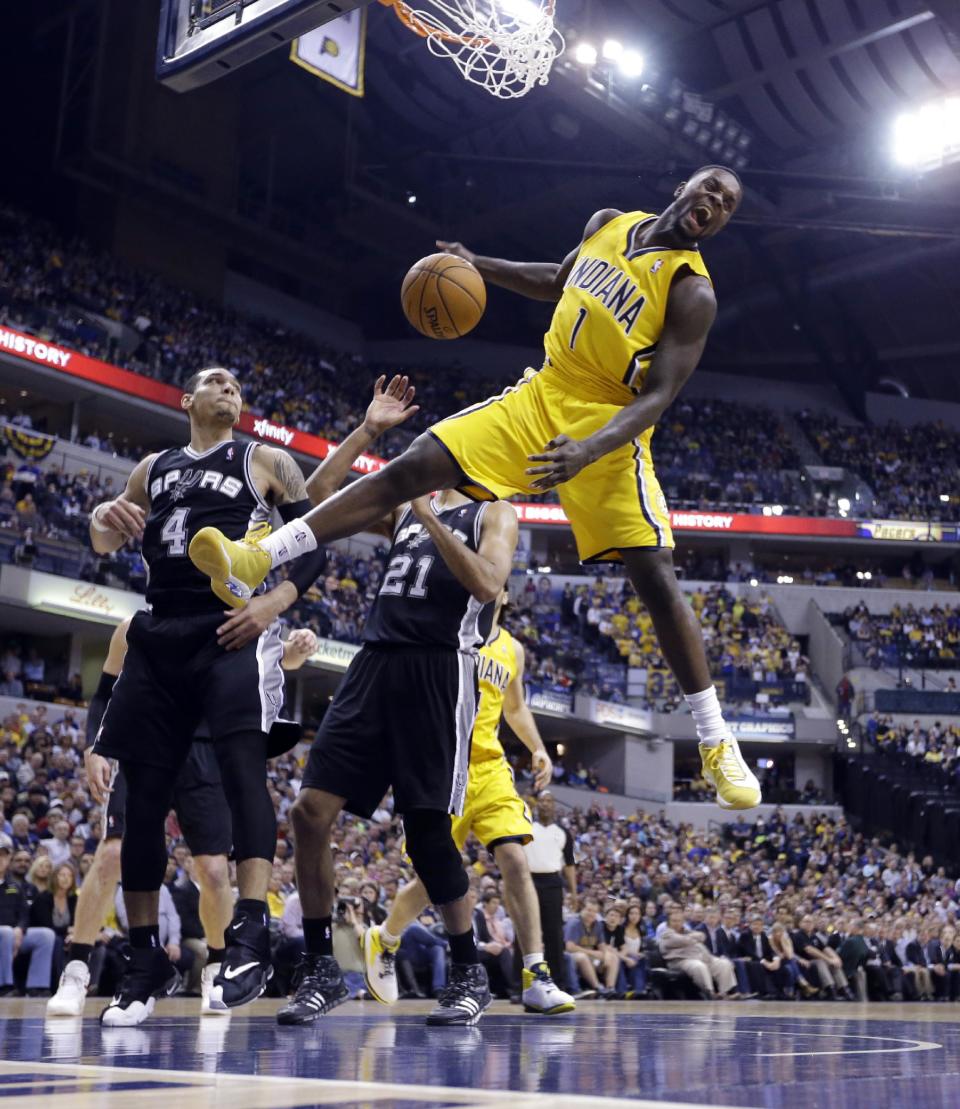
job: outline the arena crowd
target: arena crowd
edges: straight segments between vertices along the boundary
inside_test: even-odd
[[[779,811],[766,820],[744,814],[721,833],[670,822],[663,812],[639,812],[624,818],[594,803],[561,816],[576,845],[577,894],[568,896],[565,911],[566,964],[559,973],[581,997],[716,996],[958,999],[960,988],[960,953],[955,945],[960,881],[932,862],[856,834],[843,819],[829,818],[812,808],[788,821]],[[4,718],[0,741],[0,888],[0,992],[47,993],[58,975],[76,898],[99,840],[102,814],[90,798],[82,768],[82,714],[75,709],[23,703]],[[388,902],[410,875],[388,799],[369,822],[343,816],[336,835],[337,949],[355,996],[363,996],[359,940],[364,925],[382,922]],[[288,986],[299,942],[300,912],[292,863],[295,847],[287,817],[299,786],[301,759],[292,754],[270,764],[270,789],[280,822],[270,897],[277,990]],[[513,928],[503,904],[500,877],[491,855],[474,842],[467,847],[481,948],[501,995],[516,992]],[[192,861],[172,815],[168,823],[167,944],[180,960],[205,958]],[[428,911],[404,937],[398,969],[405,997],[433,994],[447,981],[446,939],[438,921]],[[112,915],[100,937],[97,976],[100,992],[109,992],[118,972],[125,928],[121,911]]]

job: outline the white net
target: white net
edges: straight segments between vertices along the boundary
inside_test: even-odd
[[[546,84],[554,61],[564,48],[564,39],[553,23],[555,0],[421,0],[427,7],[414,7],[400,0],[393,0],[392,6],[405,24],[425,38],[432,54],[452,60],[465,78],[495,96],[506,99],[521,97],[537,85]]]

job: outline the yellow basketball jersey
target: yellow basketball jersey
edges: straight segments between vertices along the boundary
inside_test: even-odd
[[[495,638],[480,649],[478,660],[478,676],[480,692],[479,708],[474,728],[470,759],[471,764],[502,757],[504,753],[499,738],[499,730],[506,690],[517,673],[517,655],[513,638],[505,629],[500,628]]]
[[[710,279],[699,250],[639,246],[645,227],[658,217],[650,213],[632,212],[617,216],[582,244],[545,338],[546,373],[570,393],[585,400],[624,405],[630,401],[643,384],[663,328],[669,292],[675,274],[682,266]]]

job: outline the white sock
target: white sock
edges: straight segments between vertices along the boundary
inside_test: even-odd
[[[523,956],[523,965],[524,969],[532,969],[535,965],[544,961],[544,955],[542,951],[537,952],[532,952],[529,954]]]
[[[388,948],[395,948],[400,942],[400,937],[395,936],[387,929],[385,924],[379,926],[380,937],[384,945]]]
[[[315,550],[318,543],[313,533],[301,517],[282,526],[260,542],[259,546],[270,554],[272,568]]]
[[[723,718],[715,687],[711,685],[708,689],[691,695],[685,695],[685,699],[690,707],[696,728],[698,740],[707,747],[716,746],[729,737],[731,733]]]

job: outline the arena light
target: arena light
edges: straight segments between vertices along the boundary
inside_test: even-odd
[[[618,62],[618,66],[621,72],[625,77],[633,79],[638,77],[643,73],[644,67],[644,61],[643,57],[639,52],[632,50],[626,50],[621,55]]]
[[[783,585],[790,584],[794,584],[794,578],[789,575],[779,575],[776,580],[778,584]]]
[[[751,578],[749,583],[752,587],[756,587],[760,584],[757,578]]]
[[[950,500],[950,494],[941,493],[939,496],[939,500],[943,503],[948,503]]]
[[[933,169],[960,159],[960,97],[953,96],[929,103],[914,111],[901,114],[893,124],[893,156],[895,161],[902,166],[923,171]]]
[[[585,66],[592,66],[596,64],[598,57],[598,53],[596,47],[586,41],[578,44],[575,50],[574,55],[576,62]]]
[[[556,747],[557,755],[562,757],[565,753],[566,749],[564,744],[558,743]]]
[[[603,58],[608,61],[616,61],[620,59],[624,52],[624,47],[622,43],[617,40],[609,39],[603,43],[602,54]]]
[[[499,7],[508,14],[519,24],[526,26],[533,24],[540,18],[541,12],[540,6],[532,0],[499,0]]]

